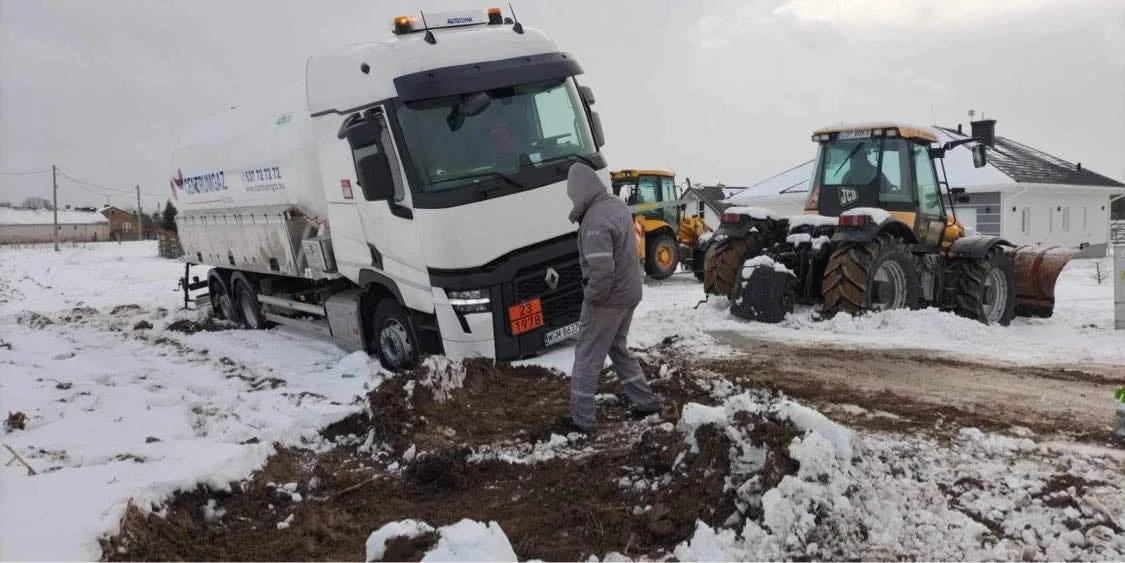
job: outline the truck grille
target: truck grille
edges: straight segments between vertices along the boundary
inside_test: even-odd
[[[570,261],[536,267],[518,275],[514,281],[514,291],[516,302],[522,302],[536,297],[540,298],[543,307],[545,327],[550,328],[557,328],[579,321],[583,296],[582,275],[580,266],[576,259]],[[556,289],[551,289],[546,280],[548,268],[554,268],[560,277]]]

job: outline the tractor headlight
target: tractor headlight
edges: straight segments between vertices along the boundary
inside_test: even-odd
[[[487,290],[483,289],[471,290],[449,291],[448,294],[450,304],[455,312],[462,314],[488,312],[490,309],[490,298]]]

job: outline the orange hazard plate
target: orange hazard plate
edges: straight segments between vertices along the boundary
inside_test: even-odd
[[[509,307],[509,315],[511,334],[516,335],[523,334],[543,326],[544,322],[541,303],[540,299],[537,298]]]

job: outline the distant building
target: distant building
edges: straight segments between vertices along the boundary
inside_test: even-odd
[[[1071,163],[1008,138],[995,135],[995,120],[972,122],[972,136],[986,140],[987,165],[978,169],[973,166],[970,148],[973,143],[954,148],[945,155],[944,164],[950,187],[965,187],[966,193],[953,205],[959,220],[978,234],[998,235],[1015,244],[1035,244],[1083,248],[1081,257],[1100,257],[1105,255],[1110,236],[1110,218],[1111,200],[1125,195],[1125,184],[1092,171],[1080,164]],[[810,161],[778,174],[729,199],[727,203],[770,208],[785,214],[802,213],[815,163]],[[942,143],[968,137],[960,128],[935,127],[934,131]]]
[[[54,212],[48,209],[36,210],[0,207],[0,244],[53,242],[54,238]],[[58,210],[58,241],[63,242],[109,241],[109,220],[99,212],[68,210]]]
[[[730,187],[719,184],[711,186],[696,185],[686,190],[680,199],[685,203],[681,207],[685,216],[700,216],[713,229],[718,227],[723,211],[732,205],[724,200],[741,192],[747,188],[741,187]]]
[[[108,219],[109,225],[110,237],[115,240],[137,240],[137,219],[134,213],[112,206],[104,206],[100,213]]]

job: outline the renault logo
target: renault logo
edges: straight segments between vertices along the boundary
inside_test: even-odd
[[[559,275],[557,271],[553,268],[549,268],[546,273],[545,280],[550,289],[553,290],[557,288],[559,281]]]

